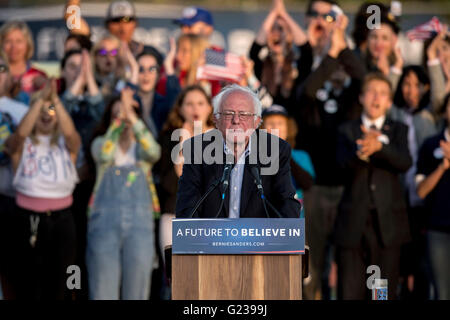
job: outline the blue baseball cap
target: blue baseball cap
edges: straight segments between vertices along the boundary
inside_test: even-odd
[[[288,113],[284,107],[280,105],[274,104],[273,105],[269,107],[264,109],[262,112],[262,117],[264,117],[272,115],[281,115],[287,117],[289,116]]]
[[[213,19],[211,13],[207,10],[203,8],[199,7],[188,7],[183,10],[182,14],[182,18],[174,20],[174,22],[181,25],[185,25],[190,26],[197,22],[203,22],[209,25],[213,26]]]

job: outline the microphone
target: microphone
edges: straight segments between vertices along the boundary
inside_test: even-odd
[[[261,178],[259,171],[259,167],[254,165],[250,167],[250,169],[251,173],[254,178],[254,181],[257,187],[258,191],[259,194],[263,202],[263,206],[265,210],[267,218],[271,217],[269,216],[266,204],[267,203],[272,210],[276,213],[279,218],[282,218],[282,216],[275,207],[271,204],[269,200],[265,197],[263,188]]]
[[[228,163],[226,164],[225,164],[223,173],[221,181],[222,183],[222,197],[224,197],[224,195],[229,185],[230,176],[232,168],[233,168],[233,164]]]
[[[199,207],[209,194],[217,187],[218,187],[221,181],[220,179],[216,179],[210,186],[208,190],[207,191],[197,203],[190,215],[189,218],[192,218],[198,209]]]
[[[251,169],[252,176],[253,176],[255,180],[254,181],[257,187],[258,191],[259,193],[260,191],[263,195],[263,189],[260,175],[259,170],[260,169],[256,166],[251,166],[250,171]]]
[[[228,189],[230,178],[231,171],[235,165],[228,163],[226,164],[225,164],[223,173],[222,178],[220,182],[222,183],[221,194],[221,202],[218,211],[215,216],[215,218],[217,218],[222,210],[223,208],[225,198],[227,189]]]

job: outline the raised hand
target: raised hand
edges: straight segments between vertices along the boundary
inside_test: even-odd
[[[43,101],[48,101],[52,99],[52,80],[51,78],[47,78],[41,89],[38,93],[37,95],[38,99],[45,100]]]
[[[447,170],[450,168],[450,160],[448,158],[444,158],[441,164],[442,168],[442,169]]]
[[[92,75],[93,74],[92,65],[91,59],[89,53],[87,49],[83,49],[82,52],[82,71],[84,74],[86,78],[90,75]]]
[[[390,66],[388,56],[384,53],[380,53],[376,63],[377,67],[383,74],[387,76],[389,73]]]
[[[53,103],[56,103],[60,101],[59,97],[58,92],[57,82],[55,78],[51,78],[49,79],[50,89],[50,98]]]
[[[138,83],[139,70],[139,66],[127,43],[123,41],[122,40],[119,50],[119,59],[121,63],[122,66],[124,67],[128,66],[130,68],[130,72],[131,73],[127,74],[125,69],[125,77],[133,84],[137,85]]]
[[[331,57],[336,58],[337,58],[341,51],[347,48],[347,43],[345,37],[345,32],[348,25],[348,17],[343,14],[337,18],[336,29],[334,29],[332,34],[331,41],[331,45],[330,49],[328,53]]]
[[[176,53],[176,43],[174,38],[172,37],[169,39],[170,45],[169,51],[164,61],[164,68],[166,75],[172,75],[175,73],[174,64]]]
[[[100,91],[98,86],[96,82],[93,70],[91,57],[89,53],[86,49],[83,49],[82,54],[82,72],[84,76],[85,85],[86,85],[90,96],[94,96],[98,95]]]
[[[134,96],[134,92],[131,88],[127,87],[121,91],[121,99],[122,107],[121,112],[123,116],[126,120],[129,120],[133,125],[137,120],[137,116],[135,111],[139,106],[138,102],[134,99],[133,94]]]
[[[310,44],[313,48],[317,46],[319,42],[319,37],[316,33],[316,28],[319,23],[317,20],[318,19],[315,19],[309,23],[307,30],[307,37]]]
[[[245,56],[241,56],[241,60],[244,67],[244,70],[245,76],[247,79],[251,77],[254,73],[254,62]]]
[[[282,15],[287,13],[284,2],[283,0],[274,0],[272,6],[272,10],[276,12],[277,14]]]
[[[403,67],[404,61],[400,48],[398,45],[398,40],[396,36],[395,39],[396,39],[393,47],[395,58],[395,62],[394,67],[401,71]]]
[[[444,39],[446,35],[447,30],[447,26],[445,26],[443,30],[436,36],[430,44],[427,49],[427,54],[428,60],[433,60],[437,58],[438,58],[438,53],[440,45]]]
[[[281,18],[283,25],[284,31],[286,34],[287,42],[291,43],[294,42],[296,46],[300,46],[306,43],[308,39],[306,34],[296,21],[291,17],[287,11],[283,0],[274,0],[274,11],[277,17]]]
[[[445,141],[441,140],[440,143],[440,147],[442,150],[445,158],[450,159],[450,142]]]

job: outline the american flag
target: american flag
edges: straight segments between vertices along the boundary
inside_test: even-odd
[[[197,69],[197,79],[202,80],[212,80],[232,82],[238,82],[242,79],[244,72],[244,68],[241,59],[238,55],[232,53],[228,53],[224,51],[218,51],[211,49],[206,49],[205,52],[205,64],[201,66]]]
[[[407,36],[410,41],[417,40],[422,40],[422,41],[430,38],[442,31],[444,27],[437,17],[434,16],[431,20],[414,28],[410,30],[406,33]]]

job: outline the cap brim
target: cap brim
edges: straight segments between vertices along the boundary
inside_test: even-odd
[[[194,23],[190,20],[184,19],[176,19],[172,21],[174,22],[172,23],[179,25],[185,25],[190,26]]]

